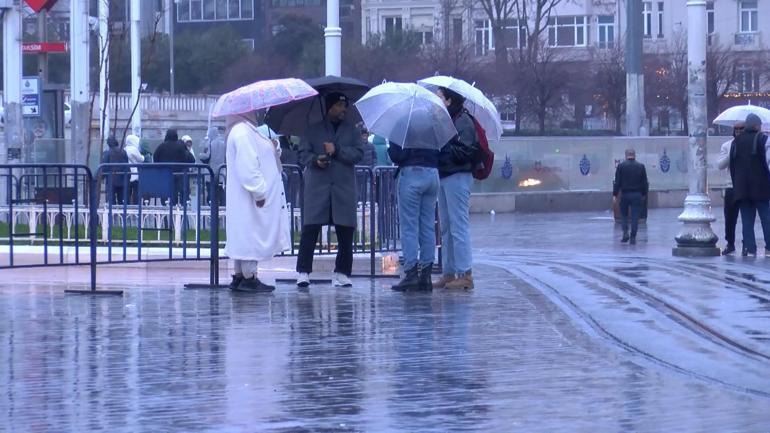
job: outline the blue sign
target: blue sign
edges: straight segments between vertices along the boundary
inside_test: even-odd
[[[38,77],[24,77],[22,80],[21,92],[22,96],[22,114],[26,117],[40,117],[40,81]]]
[[[663,173],[668,173],[671,167],[671,161],[668,155],[667,154],[666,149],[664,149],[663,154],[660,158],[660,168]]]
[[[591,168],[591,164],[590,161],[584,153],[579,163],[579,168],[580,172],[583,176],[587,176],[590,172]]]
[[[501,174],[502,178],[507,180],[511,178],[513,173],[513,168],[512,163],[510,157],[506,155],[504,164],[501,168]]]

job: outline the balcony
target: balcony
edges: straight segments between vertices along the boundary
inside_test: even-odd
[[[745,33],[741,32],[742,33],[734,33],[734,44],[737,48],[748,49],[755,49],[759,47],[760,33],[758,32]]]

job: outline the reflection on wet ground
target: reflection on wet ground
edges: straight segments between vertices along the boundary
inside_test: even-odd
[[[770,432],[770,289],[764,261],[674,259],[649,238],[632,250],[601,246],[602,239],[613,235],[597,231],[596,240],[580,244],[578,236],[554,235],[532,245],[521,244],[518,235],[492,237],[500,227],[517,227],[516,232],[535,233],[545,226],[534,216],[477,225],[477,289],[472,293],[437,291],[432,294],[405,295],[390,292],[379,283],[358,279],[350,290],[318,286],[304,293],[284,284],[272,295],[240,295],[222,291],[185,291],[173,285],[132,285],[122,298],[64,296],[61,285],[9,283],[0,287],[0,432],[137,432],[244,432],[365,431],[422,432],[467,431]],[[593,229],[593,222],[567,221],[581,234]]]

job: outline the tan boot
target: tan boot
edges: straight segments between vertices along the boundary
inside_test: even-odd
[[[471,272],[467,272],[467,273],[452,281],[446,284],[446,289],[457,290],[470,290],[474,288],[474,283],[473,278]]]
[[[442,275],[442,277],[437,281],[433,283],[433,288],[436,289],[442,289],[446,287],[449,283],[456,280],[456,277],[453,275]]]

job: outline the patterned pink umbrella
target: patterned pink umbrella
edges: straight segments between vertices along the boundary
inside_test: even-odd
[[[214,105],[211,116],[222,117],[247,113],[315,96],[318,92],[302,80],[293,78],[269,80],[261,81],[239,88],[221,96]]]

